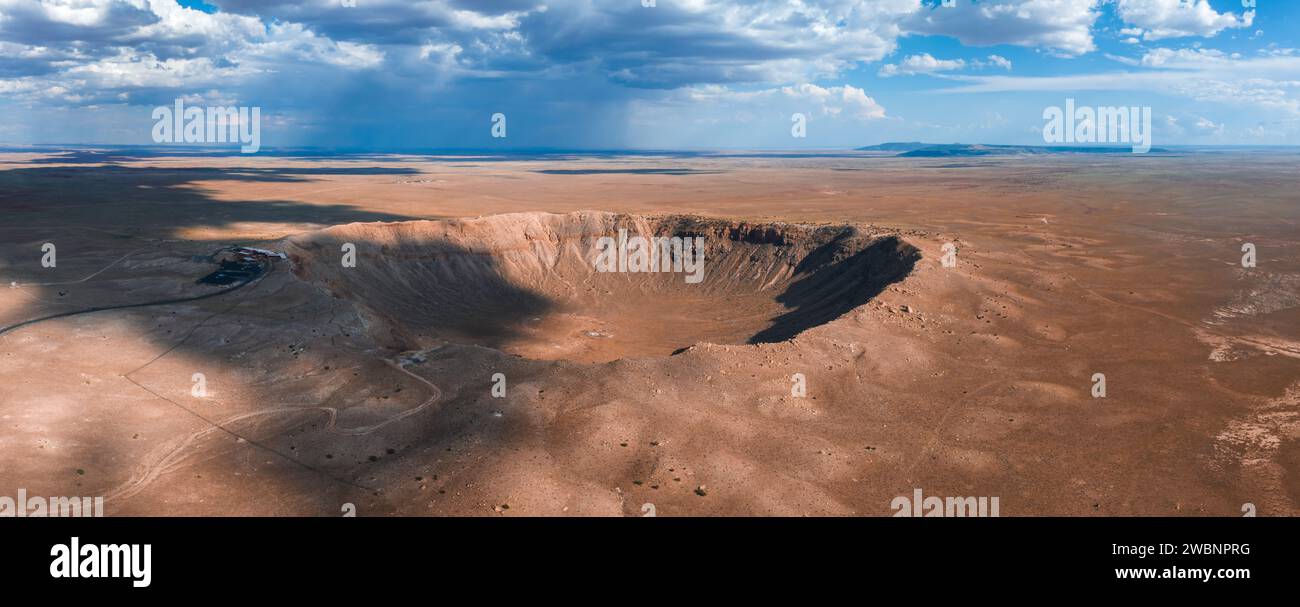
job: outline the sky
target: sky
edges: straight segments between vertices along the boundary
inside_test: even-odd
[[[843,148],[890,142],[1043,144],[1044,110],[1073,98],[1078,106],[1150,107],[1154,145],[1298,145],[1300,136],[1300,2],[1291,0],[376,0],[0,0],[0,144],[152,144],[155,108],[181,101],[191,107],[260,107],[261,145],[394,151],[438,148],[667,149]],[[493,114],[504,115],[505,137],[493,137]],[[794,114],[803,116],[803,137],[795,137]]]

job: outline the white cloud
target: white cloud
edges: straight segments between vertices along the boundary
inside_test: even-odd
[[[1188,48],[1181,49],[1155,48],[1144,54],[1140,61],[1141,65],[1149,67],[1163,67],[1187,69],[1194,69],[1211,65],[1221,65],[1235,59],[1240,59],[1240,54],[1229,55],[1216,49]]]
[[[1104,56],[1109,59],[1125,65],[1136,66],[1141,64],[1140,60],[1109,53],[1105,53]]]
[[[997,55],[989,55],[986,61],[977,59],[972,61],[972,65],[980,68],[987,67],[1000,68],[1008,70],[1012,70],[1012,62],[1004,57]]]
[[[1285,48],[1277,47],[1275,44],[1271,44],[1267,47],[1258,51],[1260,55],[1277,57],[1282,56],[1291,56],[1300,55],[1300,49],[1294,48]]]
[[[943,59],[937,59],[926,52],[908,56],[898,64],[885,64],[879,71],[879,75],[883,77],[890,77],[898,75],[930,74],[938,72],[958,70],[964,68],[966,64],[964,60],[958,59],[947,60]]]
[[[886,118],[886,110],[862,89],[849,85],[825,87],[809,83],[802,83],[797,85],[748,91],[736,91],[720,85],[711,85],[684,89],[670,98],[669,103],[690,105],[700,107],[723,108],[729,111],[738,111],[743,115],[753,112],[777,110],[784,114],[791,112],[809,112],[825,116],[846,117],[864,121]]]
[[[1119,15],[1125,22],[1144,30],[1141,35],[1145,40],[1152,41],[1170,38],[1194,36],[1207,37],[1214,36],[1224,29],[1251,27],[1255,14],[1253,10],[1246,11],[1239,17],[1230,12],[1220,13],[1214,10],[1207,0],[1118,0],[1117,9]]]
[[[786,97],[803,101],[809,101],[817,105],[823,114],[844,115],[860,120],[871,120],[885,118],[885,109],[872,98],[866,95],[864,90],[850,85],[823,87],[806,83],[791,87],[784,87],[780,90]]]
[[[102,1],[75,2],[66,0],[60,1],[43,0],[37,5],[46,18],[52,22],[82,27],[91,26],[105,21],[110,11],[111,3]],[[22,0],[12,0],[6,4],[13,5]]]
[[[191,45],[209,45],[208,51],[234,49],[246,42],[264,37],[265,29],[259,18],[229,13],[208,13],[183,7],[177,3],[166,0],[149,0],[147,6],[156,22],[121,33],[122,41],[178,42]]]
[[[821,85],[810,83],[799,83],[794,85],[744,90],[721,85],[700,85],[668,91],[652,91],[631,101],[628,108],[629,118],[626,128],[640,145],[671,148],[708,142],[713,146],[725,141],[732,147],[796,148],[856,146],[902,122],[887,113],[886,108],[863,89],[850,85]],[[797,113],[803,117],[806,130],[806,138],[791,136]]]
[[[117,55],[91,63],[71,67],[60,75],[61,80],[79,85],[77,89],[84,90],[143,88],[169,88],[207,86],[237,79],[250,74],[252,70],[245,68],[216,66],[212,60],[205,57],[189,59],[174,58],[161,60],[151,55],[139,55],[124,51]]]
[[[1006,44],[1052,49],[1057,54],[1072,56],[1089,52],[1095,49],[1091,28],[1099,15],[1100,0],[988,0],[981,2],[960,2],[953,8],[934,8],[923,10],[907,22],[905,27],[909,31],[924,34],[953,36],[966,45],[983,46]]]
[[[1221,134],[1224,129],[1224,125],[1218,124],[1207,118],[1203,117],[1198,117],[1195,126],[1197,130],[1203,133]]]
[[[1011,61],[999,55],[989,55],[986,60],[975,58],[968,62],[962,59],[938,59],[927,53],[921,53],[907,56],[900,62],[896,64],[886,64],[877,72],[880,77],[890,77],[902,75],[935,74],[960,70],[968,66],[978,69],[991,68],[1012,69]]]
[[[292,60],[357,69],[374,67],[383,62],[384,53],[374,45],[344,41],[338,42],[319,35],[299,24],[287,23],[273,23],[267,30],[264,40],[243,50],[242,55],[249,59],[260,59],[270,63]]]

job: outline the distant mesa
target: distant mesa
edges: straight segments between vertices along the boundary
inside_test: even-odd
[[[896,157],[962,157],[1063,154],[1132,154],[1132,147],[1104,146],[1041,146],[974,144],[928,144],[917,142],[891,142],[877,145],[855,148],[859,151],[894,152]],[[1149,152],[1167,152],[1167,150],[1152,148]]]
[[[935,146],[935,144],[931,144],[919,142],[888,142],[876,145],[856,148],[859,151],[899,152],[909,152]]]

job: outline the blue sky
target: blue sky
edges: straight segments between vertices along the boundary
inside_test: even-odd
[[[1071,98],[1090,106],[1150,106],[1156,144],[1300,144],[1300,3],[1287,0],[1178,0],[956,0],[950,8],[935,0],[654,0],[526,0],[339,0],[0,0],[0,143],[150,144],[153,109],[181,98],[193,106],[260,106],[263,146],[313,146],[389,150],[429,148],[846,148],[888,141],[1042,143],[1043,109]],[[500,112],[507,118],[507,138],[491,137],[491,115]],[[790,136],[793,113],[807,117],[807,137]]]

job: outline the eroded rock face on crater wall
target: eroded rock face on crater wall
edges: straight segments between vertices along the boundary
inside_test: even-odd
[[[784,341],[809,328],[835,320],[908,274],[919,257],[917,250],[894,235],[862,227],[740,222],[687,216],[641,216],[594,212],[563,214],[523,213],[464,220],[350,224],[293,237],[286,244],[296,275],[358,305],[369,319],[371,332],[381,344],[398,349],[416,349],[446,342],[484,345],[530,358],[592,362],[643,356],[662,356],[698,342],[736,344]],[[640,248],[623,244],[643,238],[648,258],[664,253],[648,272],[626,258]],[[341,264],[345,242],[356,246],[356,268]],[[702,239],[703,260],[691,256],[694,238]],[[608,263],[611,243],[623,263],[611,269]]]

